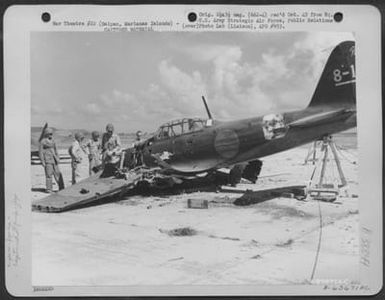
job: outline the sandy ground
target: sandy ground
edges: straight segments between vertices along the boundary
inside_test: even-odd
[[[314,279],[334,279],[354,281],[358,279],[358,227],[359,223],[357,170],[358,166],[343,159],[342,165],[349,184],[348,190],[334,203],[279,198],[245,207],[238,207],[230,203],[242,194],[201,192],[165,197],[148,197],[136,196],[111,203],[58,214],[33,212],[32,279],[34,285],[120,285],[153,284],[280,284],[305,283],[310,280],[318,246],[320,227],[320,210],[322,218],[322,234],[320,251]],[[261,178],[256,184],[243,183],[238,186],[239,190],[251,189],[255,190],[290,185],[306,184],[313,170],[312,164],[302,165],[308,149],[298,148],[265,158]],[[47,196],[39,190],[45,187],[43,167],[32,166],[33,200]],[[205,199],[209,201],[209,209],[187,209],[187,199]],[[169,236],[169,230],[190,226],[197,234],[190,236]],[[67,185],[70,179],[70,164],[60,166]],[[351,150],[350,154],[356,154],[357,150]]]

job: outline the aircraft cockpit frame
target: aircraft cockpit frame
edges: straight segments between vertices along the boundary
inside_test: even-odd
[[[158,140],[162,140],[194,132],[200,131],[207,126],[207,120],[200,118],[184,118],[165,123],[159,127],[155,134],[155,138]]]

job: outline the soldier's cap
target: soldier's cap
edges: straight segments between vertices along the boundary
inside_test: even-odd
[[[84,138],[84,135],[80,132],[76,132],[75,134],[75,138],[76,140],[80,140]]]
[[[92,137],[99,137],[100,135],[101,134],[97,131],[93,131],[92,133]]]
[[[106,130],[107,131],[114,131],[114,127],[110,122],[108,125],[107,123]]]

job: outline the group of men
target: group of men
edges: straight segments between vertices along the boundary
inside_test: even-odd
[[[84,143],[84,135],[80,132],[75,133],[74,137],[74,141],[68,150],[71,158],[72,178],[72,184],[75,184],[79,175],[79,165],[82,161],[83,154],[88,155],[89,165],[89,175],[91,175],[97,171],[99,167],[103,168],[106,164],[115,164],[120,160],[122,152],[120,137],[114,133],[114,127],[111,123],[106,126],[106,131],[102,136],[102,140],[99,139],[100,135],[98,131],[93,131],[91,139]],[[48,193],[52,193],[52,177],[54,177],[58,185],[59,190],[64,189],[64,182],[62,174],[59,168],[60,159],[58,153],[55,142],[53,138],[53,130],[50,128],[46,128],[43,137],[40,142],[39,149],[39,156],[45,171],[46,183],[46,190]]]

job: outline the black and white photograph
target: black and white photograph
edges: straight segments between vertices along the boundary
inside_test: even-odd
[[[303,283],[309,280],[329,278],[352,281],[358,280],[358,202],[355,73],[355,43],[352,33],[207,33],[75,33],[38,33],[31,34],[31,153],[34,164],[31,169],[33,218],[32,255],[33,283],[37,285],[198,284],[232,284],[241,283],[274,284]],[[319,246],[319,205],[322,205],[323,239]]]
[[[30,30],[28,41],[28,81],[29,103],[25,127],[28,132],[28,167],[27,180],[30,199],[12,198],[11,211],[22,205],[27,207],[29,229],[30,283],[39,292],[57,287],[83,287],[156,286],[160,287],[197,286],[291,286],[320,287],[328,293],[339,292],[329,286],[347,286],[366,291],[371,289],[362,283],[362,265],[370,267],[368,242],[372,230],[362,226],[362,204],[366,197],[362,192],[365,178],[362,174],[363,148],[357,135],[369,132],[356,122],[363,106],[358,100],[361,91],[356,88],[362,74],[357,66],[359,37],[354,30],[307,30],[306,26],[295,30],[122,30],[118,21],[106,24],[112,30],[55,30],[55,26],[68,26],[42,14],[42,22],[51,22],[49,30]],[[9,217],[11,232],[21,220],[15,213]],[[197,12],[198,24],[213,16]],[[69,26],[90,26],[85,23],[68,21]],[[8,251],[19,251],[14,239]],[[192,25],[196,21],[189,13],[187,22]]]

